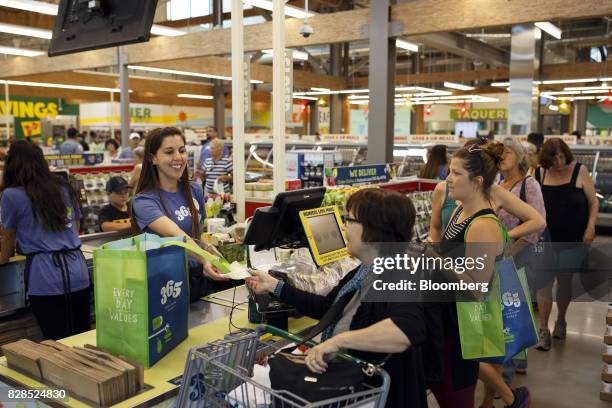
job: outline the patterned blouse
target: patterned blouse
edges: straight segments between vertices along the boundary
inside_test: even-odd
[[[525,189],[526,202],[534,208],[546,219],[546,212],[543,197],[539,183],[532,177],[527,177]],[[504,209],[502,208],[497,211],[498,217],[504,224],[509,231],[521,224],[521,220],[509,213]],[[529,235],[523,238],[531,243],[536,243],[539,239],[543,230]],[[518,197],[520,197],[520,195],[522,180],[514,185],[510,191]]]

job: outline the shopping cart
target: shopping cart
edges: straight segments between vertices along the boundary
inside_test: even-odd
[[[377,381],[379,387],[364,383],[362,391],[322,401],[310,402],[289,392],[281,390],[273,390],[252,378],[256,359],[277,350],[288,342],[302,342],[300,337],[271,326],[261,325],[254,331],[246,331],[200,347],[192,348],[188,355],[182,383],[175,407],[180,408],[212,407],[227,408],[262,408],[266,407],[283,408],[305,407],[310,408],[328,407],[332,408],[347,407],[379,408],[385,405],[390,383],[387,372],[371,365],[372,370],[368,374],[379,377]],[[272,345],[260,342],[260,337],[266,333],[281,337],[281,341]],[[339,353],[336,357],[349,361],[364,363],[353,357]],[[316,343],[306,342],[310,347]]]

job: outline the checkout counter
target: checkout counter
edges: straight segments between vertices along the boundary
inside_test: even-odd
[[[203,302],[192,303],[190,307],[189,336],[152,367],[144,371],[145,388],[138,394],[113,406],[116,407],[172,407],[178,393],[187,356],[190,349],[222,338],[237,328],[254,329],[261,322],[253,320],[247,303],[252,302],[252,295],[244,285],[202,297]],[[316,264],[333,262],[340,257],[346,257],[345,239],[339,225],[340,219],[337,210],[319,209],[325,189],[314,189],[280,194],[272,207],[255,216],[245,239],[245,244],[251,243],[253,248],[268,250],[282,244],[312,244],[315,249],[310,251]],[[6,360],[3,356],[0,360],[0,382],[12,387],[38,388],[46,386],[19,372],[7,367]],[[118,233],[101,233],[82,237],[82,250],[91,268],[95,248],[107,242],[122,238]],[[289,314],[285,317],[288,331],[295,333],[303,332],[317,322],[312,319]],[[96,345],[96,331],[92,330],[60,341],[66,345],[73,346]],[[85,403],[75,398],[70,397],[62,401],[42,401],[53,406],[86,407]],[[21,291],[25,306],[24,282],[21,276],[21,282],[13,285],[16,292]],[[282,272],[287,269],[287,263],[270,264],[271,269]],[[19,268],[26,261],[17,259],[6,267]],[[323,228],[326,234],[317,234],[316,228]],[[303,228],[298,226],[300,217]],[[300,229],[300,233],[296,234],[296,228]],[[329,242],[321,242],[329,237]]]
[[[18,255],[11,258],[7,264],[0,266],[0,317],[8,316],[26,307],[25,274],[25,257]],[[91,277],[93,272],[93,252],[95,248],[108,242],[123,238],[126,235],[119,232],[105,232],[80,236],[82,244],[81,249],[86,260]]]

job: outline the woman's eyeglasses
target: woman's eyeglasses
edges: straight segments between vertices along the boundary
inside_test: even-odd
[[[345,216],[344,219],[344,223],[347,224],[352,223],[356,223],[360,224],[362,223],[358,220],[354,218],[348,217],[350,216]]]

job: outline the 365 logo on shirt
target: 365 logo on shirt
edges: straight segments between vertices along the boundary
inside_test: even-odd
[[[175,214],[178,220],[181,221],[188,217],[192,217],[192,215],[188,207],[182,206],[179,209],[175,210]]]

